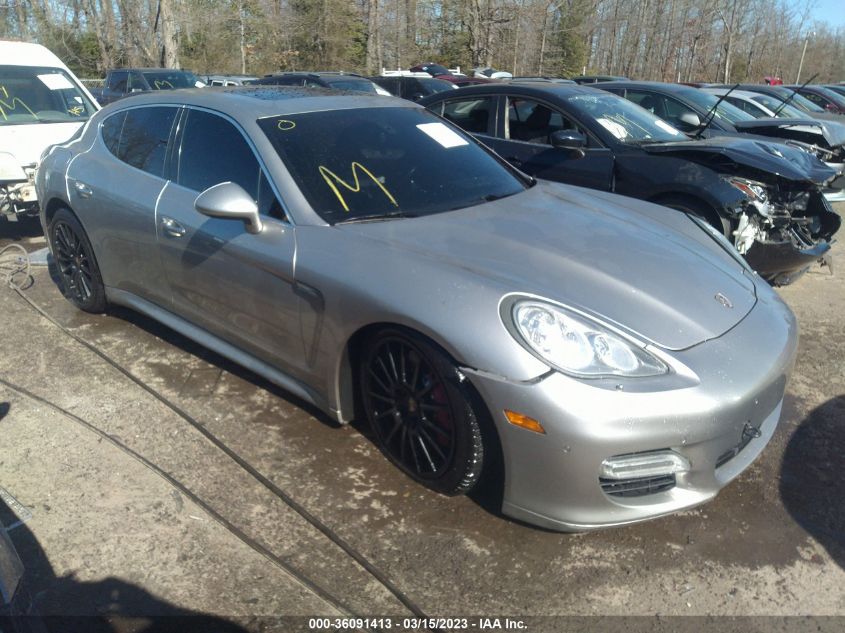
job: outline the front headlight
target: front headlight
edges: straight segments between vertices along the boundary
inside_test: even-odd
[[[741,191],[751,200],[756,202],[767,203],[769,199],[768,191],[766,185],[762,183],[738,177],[730,177],[726,179],[730,184]]]
[[[594,378],[604,376],[644,377],[668,373],[668,366],[633,342],[588,318],[551,304],[535,300],[522,300],[515,304],[512,311],[514,324],[524,343],[540,358],[562,372],[580,377]]]

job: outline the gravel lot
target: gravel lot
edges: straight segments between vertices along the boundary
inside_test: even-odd
[[[341,427],[272,385],[138,315],[121,309],[102,317],[78,312],[60,296],[46,268],[37,268],[27,295],[52,317],[167,398],[333,530],[427,614],[441,616],[650,616],[639,623],[658,630],[662,616],[818,616],[812,619],[717,620],[737,630],[844,630],[845,616],[845,304],[845,274],[818,268],[780,293],[801,322],[801,345],[780,428],[761,458],[713,502],[700,509],[622,529],[579,535],[552,533],[505,519],[485,498],[443,498],[416,486],[383,458],[363,428]],[[259,616],[335,614],[339,606],[359,615],[410,615],[406,604],[176,413],[39,314],[10,290],[0,287],[0,311],[4,327],[0,357],[0,378],[73,413],[77,420],[0,383],[0,486],[32,514],[23,526],[10,531],[32,573],[38,612],[65,615],[169,615],[199,613],[231,619],[250,631],[268,627]],[[31,250],[44,245],[35,224],[0,222],[0,247],[15,240]],[[114,438],[179,481],[181,491],[109,440]],[[536,619],[531,630],[563,630],[560,620]],[[694,631],[713,620],[684,620]],[[845,264],[845,247],[838,244],[833,255]],[[582,620],[584,630],[598,630],[595,620]],[[104,437],[81,425],[80,420],[102,430]]]

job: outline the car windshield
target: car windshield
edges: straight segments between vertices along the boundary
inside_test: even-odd
[[[423,109],[392,107],[388,108],[360,108],[276,116],[259,119],[258,123],[284,161],[309,203],[326,222],[333,223],[370,218],[409,217],[439,213],[470,206],[516,194],[526,188],[527,184],[466,134]]]
[[[161,69],[163,70],[145,71],[142,73],[153,90],[164,90],[199,87],[206,86],[193,73],[186,71]]]
[[[420,85],[422,86],[423,92],[427,95],[435,94],[441,92],[454,89],[456,84],[438,79],[432,78],[430,79],[419,79]]]
[[[649,142],[669,142],[687,139],[685,135],[668,123],[628,100],[613,94],[580,94],[569,97],[568,101],[579,114],[593,119],[622,143],[633,145]]]
[[[845,97],[837,92],[828,88],[820,86],[814,86],[818,91],[822,95],[826,98],[834,103],[837,107],[841,108],[845,107]]]
[[[446,75],[451,74],[449,70],[443,66],[435,64],[427,65],[422,67],[425,71],[431,74],[436,75]]]
[[[792,89],[783,87],[777,87],[776,90],[777,94],[781,97],[781,100],[789,99],[789,104],[793,105],[798,108],[806,112],[816,113],[820,113],[824,112],[824,109],[811,102]]]
[[[0,125],[19,125],[23,124],[79,122],[87,120],[97,109],[67,73],[58,68],[2,65],[0,69]]]
[[[373,94],[377,94],[374,82],[362,79],[348,78],[337,79],[324,77],[324,81],[333,89],[338,90],[346,90]]]
[[[758,94],[750,98],[763,105],[773,112],[778,112],[777,116],[780,118],[806,118],[806,113],[789,104],[784,105],[783,100],[777,98],[769,95]]]
[[[756,118],[752,115],[743,111],[722,99],[717,108],[714,118],[724,120],[731,124],[743,121],[751,121]],[[720,97],[697,89],[683,90],[683,97],[694,103],[706,112],[710,112],[714,105],[718,102]]]

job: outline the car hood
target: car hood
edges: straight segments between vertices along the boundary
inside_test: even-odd
[[[612,194],[541,181],[529,190],[501,200],[451,212],[417,218],[368,223],[337,225],[340,229],[385,242],[406,253],[413,252],[500,282],[506,292],[523,292],[541,296],[594,315],[665,349],[684,349],[721,335],[741,320],[756,303],[755,287],[741,263],[683,213]],[[715,296],[721,292],[733,306],[727,308]]]
[[[729,137],[716,137],[716,138],[644,145],[643,150],[655,154],[669,154],[704,164],[720,172],[734,172],[737,166],[747,167],[796,182],[810,182],[817,185],[823,185],[836,177],[837,172],[810,153],[782,143],[772,143],[760,140]]]
[[[809,117],[800,119],[770,118],[757,119],[749,121],[741,121],[733,124],[740,131],[763,135],[778,136],[784,130],[792,130],[821,135],[831,147],[835,147],[845,145],[845,124],[836,121],[816,119]]]
[[[36,164],[44,150],[51,145],[63,143],[72,137],[72,136],[84,122],[69,122],[65,123],[38,123],[0,126],[0,151],[11,153],[22,167]]]

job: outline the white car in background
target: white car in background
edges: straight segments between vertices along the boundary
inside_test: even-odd
[[[65,142],[71,138],[99,107],[95,99],[58,57],[41,45],[21,42],[0,41],[0,215],[15,217],[22,215],[37,215],[38,209],[34,185],[34,173],[41,155],[49,146]]]

